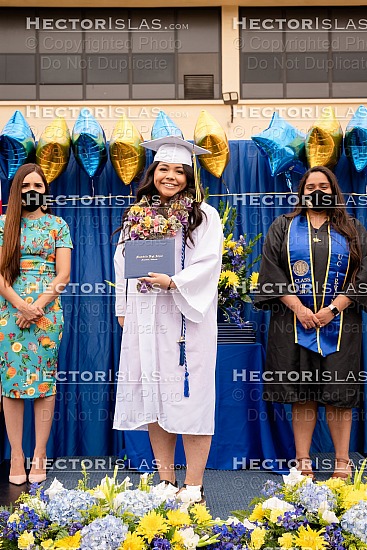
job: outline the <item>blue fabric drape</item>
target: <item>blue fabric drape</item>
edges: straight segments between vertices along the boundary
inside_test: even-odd
[[[121,333],[114,314],[114,292],[104,281],[114,281],[113,260],[115,245],[109,241],[113,232],[119,227],[123,210],[130,200],[126,198],[100,199],[100,204],[77,200],[56,204],[52,211],[66,220],[70,227],[73,243],[71,283],[62,297],[65,321],[65,328],[59,356],[59,378],[56,411],[47,456],[107,455],[120,454],[125,445],[124,433],[111,430],[115,400],[114,388],[119,361]],[[276,216],[290,209],[283,201],[288,190],[284,175],[272,178],[266,160],[251,141],[230,141],[231,160],[220,181],[201,169],[202,185],[209,188],[211,205],[218,207],[220,198],[218,194],[228,195],[228,204],[237,206],[238,212],[235,235],[246,234],[248,239],[260,232],[265,236],[270,225]],[[88,197],[92,192],[92,181],[81,170],[72,156],[66,172],[50,185],[53,197]],[[269,417],[279,412],[262,434],[277,441],[275,446],[285,457],[289,455],[290,435],[289,423],[281,405],[267,405]],[[109,162],[102,174],[93,181],[96,196],[116,197],[134,192],[136,185],[124,187]],[[343,156],[335,170],[344,193],[366,193],[366,174],[358,174]],[[258,342],[266,344],[269,314],[256,311],[248,305],[246,317],[256,325]],[[356,419],[353,431],[352,448],[361,451],[367,450],[367,428],[360,412]],[[32,409],[27,402],[24,436],[24,447],[27,457],[31,454],[34,443],[32,424]],[[314,441],[314,450],[331,450],[330,436],[324,422],[320,419]],[[366,213],[362,196],[350,210],[367,226]],[[9,182],[2,176],[3,203],[8,202]],[[293,188],[295,192],[300,176],[292,173]],[[363,345],[364,357],[367,357],[367,341],[364,334]],[[255,246],[255,255],[261,252],[262,240]],[[270,193],[281,194],[274,201]],[[10,455],[6,444],[5,455]],[[254,438],[259,432],[254,428]],[[262,202],[266,196],[267,205]],[[149,153],[147,163],[152,158]]]

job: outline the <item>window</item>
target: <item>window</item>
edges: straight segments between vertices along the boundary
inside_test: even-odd
[[[220,8],[95,9],[91,8],[84,9],[36,8],[32,9],[0,8],[0,99],[80,100],[147,99],[186,99],[185,78],[196,77],[203,99],[217,99],[221,98],[220,47]],[[205,75],[205,81],[200,82],[200,75]]]
[[[341,98],[367,96],[367,59],[364,53],[367,49],[367,20],[364,8],[358,7],[338,8],[316,7],[309,8],[240,8],[239,27],[241,50],[240,61],[241,83],[241,97],[257,99],[266,98]]]

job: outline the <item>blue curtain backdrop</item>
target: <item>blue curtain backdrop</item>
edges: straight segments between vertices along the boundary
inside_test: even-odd
[[[131,188],[122,184],[109,162],[101,175],[92,182],[80,168],[72,157],[66,172],[50,185],[52,194],[60,198],[52,211],[66,220],[70,227],[73,243],[71,283],[62,298],[65,321],[65,328],[59,356],[59,379],[56,410],[47,456],[122,455],[124,447],[124,433],[112,430],[115,397],[115,383],[119,360],[121,333],[114,314],[114,291],[104,281],[114,281],[113,257],[117,235],[110,241],[113,231],[119,227],[123,210],[130,200],[127,196],[136,189],[136,184]],[[289,210],[284,201],[289,192],[284,175],[272,178],[266,160],[251,141],[230,141],[231,161],[220,180],[201,170],[202,185],[209,188],[211,204],[217,208],[220,199],[228,200],[229,204],[237,206],[238,214],[235,236],[243,234],[250,238],[260,232],[265,236],[271,223],[277,215]],[[343,155],[336,170],[343,192],[347,194],[351,212],[367,225],[364,198],[350,193],[365,194],[367,181],[365,173],[358,174]],[[269,409],[269,424],[268,437],[272,439],[271,446],[282,456],[288,456],[290,427],[288,420],[282,420],[283,405],[267,405]],[[364,409],[356,413],[352,441],[352,450],[367,451],[367,436]],[[246,316],[257,328],[257,338],[265,347],[270,314],[256,311],[249,305]],[[321,417],[313,445],[313,450],[332,450],[329,434],[324,421]],[[24,447],[27,457],[31,454],[34,444],[32,424],[32,408],[27,402]],[[8,202],[9,182],[2,176],[3,203]],[[92,193],[92,184],[96,195],[109,198],[101,199],[99,204],[87,199]],[[292,173],[293,190],[296,191],[300,176]],[[364,334],[363,345],[364,357],[367,357],[367,340]],[[255,255],[261,252],[262,238],[255,250]],[[5,456],[9,457],[9,448],[5,442]],[[62,204],[61,195],[69,199]],[[149,154],[147,162],[153,160]]]

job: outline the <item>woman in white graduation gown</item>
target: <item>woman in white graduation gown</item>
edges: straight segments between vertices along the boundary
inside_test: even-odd
[[[158,272],[139,280],[154,285],[153,291],[142,293],[137,290],[137,279],[124,279],[124,243],[129,237],[124,221],[114,259],[116,275],[116,314],[123,329],[115,413],[114,428],[121,430],[148,430],[161,481],[171,489],[177,486],[174,469],[174,453],[177,435],[182,433],[187,465],[184,492],[193,492],[203,499],[202,480],[214,429],[215,389],[215,370],[217,346],[217,286],[221,268],[223,233],[218,211],[203,201],[203,194],[195,180],[192,167],[192,154],[193,145],[177,137],[167,137],[141,144],[158,152],[137,192],[137,203],[145,196],[149,201],[159,199],[164,206],[173,197],[193,197],[192,208],[189,214],[189,225],[178,230],[175,239],[176,272],[173,277]],[[185,336],[184,351],[178,342],[181,336]],[[208,151],[195,147],[195,153],[200,154]],[[184,229],[186,238],[181,238]],[[186,361],[181,361],[184,354]]]

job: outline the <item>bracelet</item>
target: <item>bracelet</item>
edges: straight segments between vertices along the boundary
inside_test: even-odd
[[[167,288],[168,291],[174,290],[175,289],[171,288],[172,283],[174,282],[172,278],[171,277],[169,284]]]

